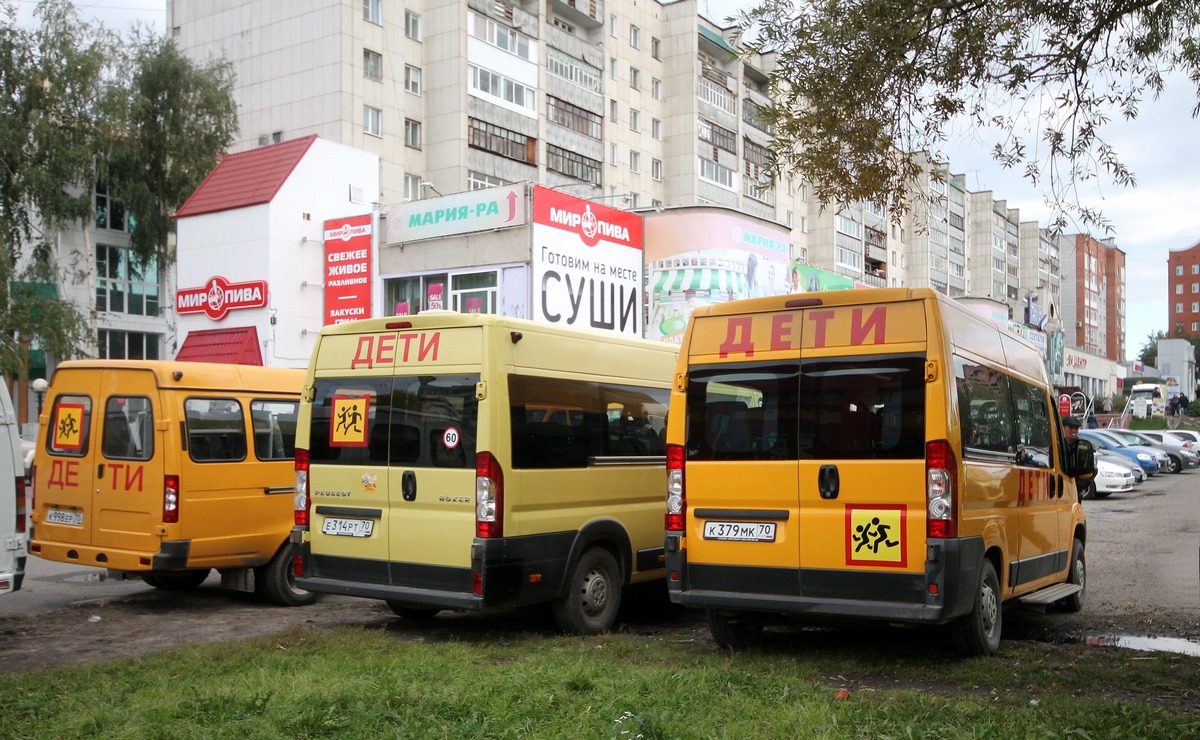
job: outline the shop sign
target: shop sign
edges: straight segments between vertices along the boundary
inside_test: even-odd
[[[181,289],[176,294],[176,312],[180,314],[203,313],[216,322],[223,319],[231,310],[261,308],[267,305],[268,286],[267,281],[261,280],[236,283],[232,283],[222,276],[213,276],[202,287]]]
[[[329,325],[371,317],[372,243],[372,218],[369,213],[356,216],[325,221],[324,234],[325,256],[324,269],[325,303],[324,324]]]

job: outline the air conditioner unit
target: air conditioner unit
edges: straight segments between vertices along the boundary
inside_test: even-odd
[[[1082,321],[1077,321],[1076,323],[1076,327],[1079,328],[1083,328],[1084,325]]]

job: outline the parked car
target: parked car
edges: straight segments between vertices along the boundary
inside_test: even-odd
[[[1105,460],[1109,462],[1123,467],[1129,471],[1134,477],[1135,485],[1140,484],[1148,478],[1144,468],[1138,463],[1126,456],[1114,451],[1106,449],[1095,449],[1096,460]]]
[[[1160,430],[1135,430],[1115,429],[1111,431],[1124,439],[1134,436],[1143,439],[1147,443],[1164,449],[1176,465],[1174,469],[1167,472],[1179,472],[1200,466],[1200,451],[1192,448],[1191,444]]]
[[[1140,465],[1148,477],[1159,473],[1159,466],[1155,456],[1152,452],[1143,448],[1135,448],[1122,442],[1117,438],[1102,434],[1097,430],[1080,430],[1080,437],[1089,441],[1097,448],[1110,450],[1123,455]]]
[[[1191,449],[1200,450],[1200,432],[1190,430],[1176,429],[1174,430],[1164,430],[1167,434],[1191,443]]]
[[[1130,430],[1122,428],[1106,428],[1095,431],[1102,435],[1106,435],[1134,448],[1149,452],[1154,456],[1159,465],[1160,472],[1167,472],[1176,473],[1183,469],[1183,460],[1178,460],[1179,465],[1177,470],[1175,463],[1178,461],[1171,457],[1162,446],[1156,445],[1138,435]]]
[[[1126,465],[1097,457],[1096,463],[1097,471],[1092,495],[1096,498],[1104,498],[1114,493],[1120,493],[1132,491],[1135,484],[1135,479],[1132,470]]]

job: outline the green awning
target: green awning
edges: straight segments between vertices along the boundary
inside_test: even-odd
[[[697,25],[701,36],[710,41],[731,55],[736,57],[737,53],[734,49],[725,39],[715,32],[702,25]]]

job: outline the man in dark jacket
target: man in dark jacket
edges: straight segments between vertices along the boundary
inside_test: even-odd
[[[1066,472],[1075,478],[1080,500],[1091,498],[1094,492],[1095,483],[1094,479],[1097,472],[1095,461],[1095,451],[1090,441],[1079,438],[1080,421],[1075,416],[1064,416],[1062,421],[1066,443]]]

